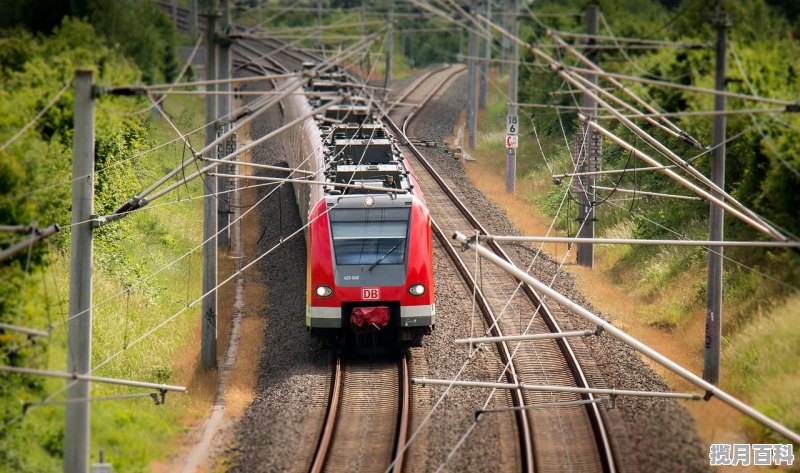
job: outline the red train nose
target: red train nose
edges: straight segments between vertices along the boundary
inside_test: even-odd
[[[380,329],[386,327],[388,324],[390,316],[390,309],[386,306],[378,306],[376,307],[357,307],[353,308],[350,319],[350,323],[356,330],[374,328]]]

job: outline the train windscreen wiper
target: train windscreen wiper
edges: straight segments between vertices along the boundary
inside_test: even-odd
[[[371,272],[373,268],[377,266],[380,262],[392,253],[403,241],[404,240],[400,240],[397,244],[392,247],[389,251],[382,256],[374,263],[369,267],[368,271]]]

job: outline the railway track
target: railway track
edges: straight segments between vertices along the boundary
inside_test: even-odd
[[[530,409],[537,404],[566,402],[593,399],[591,395],[543,393],[513,390],[512,398],[517,418],[522,464],[525,471],[616,471],[616,462],[600,407],[595,402],[586,405],[543,409]],[[407,127],[419,111],[463,71],[455,65],[433,71],[411,85],[391,111],[386,122],[399,141],[404,144],[418,180],[423,188],[434,223],[433,229],[442,246],[454,262],[470,290],[474,288],[476,276],[460,256],[449,237],[454,231],[472,228],[487,233],[480,223],[464,205],[453,191],[455,185],[440,175],[406,136]],[[488,283],[476,290],[476,299],[493,336],[520,334],[526,330],[530,333],[561,332],[559,324],[548,308],[528,286],[524,285],[521,291],[517,291],[517,282],[496,267],[482,267],[480,278]],[[503,363],[508,366],[506,377],[508,381],[583,387],[589,387],[588,381],[567,339],[530,342],[498,342],[497,348]],[[506,260],[511,260],[499,245],[495,244],[490,248]],[[530,326],[525,325],[536,314]],[[502,314],[497,323],[492,322]]]
[[[410,413],[410,377],[407,358],[404,354],[399,360],[346,359],[336,353],[333,360],[328,407],[319,441],[310,471],[314,473],[327,472],[384,472],[393,463],[392,471],[399,473],[403,468]]]

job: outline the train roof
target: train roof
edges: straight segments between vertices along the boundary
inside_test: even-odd
[[[324,112],[316,115],[321,134],[325,182],[329,184],[323,187],[326,197],[370,195],[374,199],[407,201],[402,195],[412,199],[414,188],[402,154],[382,123],[376,119],[373,108],[362,104],[369,99],[353,94],[347,102],[328,107]],[[329,86],[329,78],[318,80],[317,85]]]

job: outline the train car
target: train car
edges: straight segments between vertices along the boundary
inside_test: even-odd
[[[321,129],[324,136],[324,179],[312,192],[307,231],[307,299],[306,324],[311,333],[326,345],[338,349],[356,346],[415,346],[434,327],[435,319],[433,253],[429,213],[415,180],[403,157],[380,124],[365,119],[361,122],[339,123]],[[364,118],[360,107],[348,115],[342,106],[331,112],[337,120],[346,115]]]

